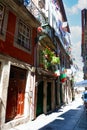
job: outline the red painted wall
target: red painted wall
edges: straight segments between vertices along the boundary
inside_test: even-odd
[[[35,38],[37,35],[37,29],[35,28],[33,28],[32,33],[32,50],[30,54],[13,46],[14,42],[14,39],[15,35],[14,37],[16,25],[16,17],[13,13],[9,11],[8,21],[7,28],[6,37],[5,41],[2,41],[0,38],[0,53],[2,53],[6,55],[8,55],[15,58],[28,63],[32,65],[34,64],[34,50],[35,42]]]

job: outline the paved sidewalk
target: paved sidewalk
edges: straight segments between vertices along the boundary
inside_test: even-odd
[[[14,128],[8,129],[11,130],[87,130],[86,123],[87,125],[86,120],[85,118],[84,120],[84,113],[83,115],[84,110],[82,105],[82,101],[81,98],[79,99],[77,99],[68,105],[63,107],[58,110],[58,109],[54,112],[50,113],[52,114],[47,115],[43,114],[38,117],[33,121],[30,121],[25,124],[24,124],[17,126]],[[83,124],[84,126],[84,122],[85,124],[86,129],[81,127],[81,124],[84,128]]]

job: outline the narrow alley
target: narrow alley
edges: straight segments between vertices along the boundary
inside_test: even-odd
[[[84,108],[82,99],[80,94],[83,90],[77,90],[82,86],[80,83],[80,87],[76,84],[79,82],[81,83],[87,81],[87,6],[87,0],[76,0],[72,1],[64,0],[0,0],[0,130],[87,130],[87,115]],[[84,86],[84,91],[87,90],[87,83]]]
[[[87,130],[87,116],[84,109],[83,103],[81,97],[81,95],[78,99],[77,97],[76,100],[71,103],[70,104],[60,108],[61,109],[55,109],[57,110],[53,112],[48,114],[49,115],[45,115],[43,114],[38,117],[33,121],[29,121],[28,123],[21,125],[18,126],[14,128],[9,129],[12,130]]]

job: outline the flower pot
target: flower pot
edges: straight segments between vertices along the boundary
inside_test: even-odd
[[[62,79],[61,80],[62,83],[66,81],[66,78],[64,78]]]
[[[64,73],[60,75],[60,79],[66,78],[66,74]]]

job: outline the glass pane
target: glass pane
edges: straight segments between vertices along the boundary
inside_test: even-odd
[[[3,19],[4,8],[0,3],[0,19]]]
[[[27,37],[31,37],[29,35],[29,29],[27,27]]]
[[[4,5],[3,7],[0,3],[0,34],[2,30],[2,27],[3,17],[4,11]]]
[[[29,50],[30,48],[30,40],[29,42],[30,36],[30,29],[27,27],[29,26],[27,26],[23,23],[21,21],[19,22],[18,31],[18,44],[20,44],[25,48]]]

